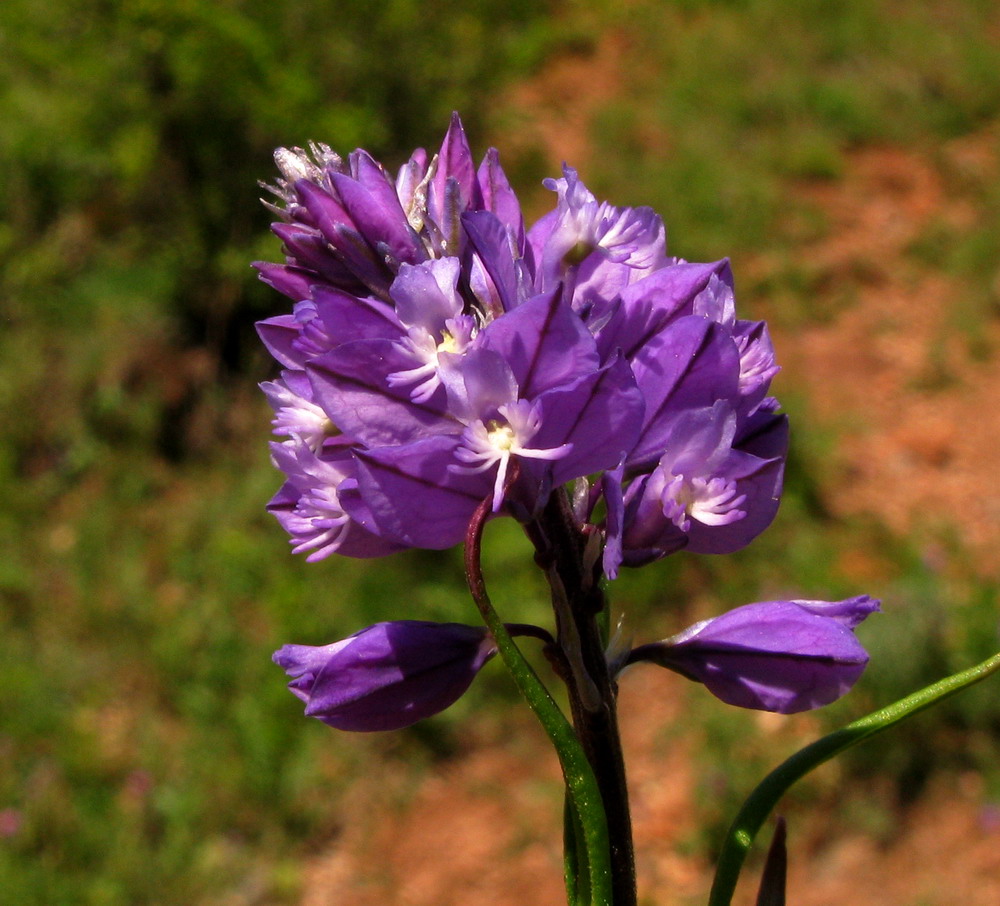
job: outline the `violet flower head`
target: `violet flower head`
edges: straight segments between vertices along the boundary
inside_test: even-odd
[[[340,730],[372,731],[400,729],[446,709],[464,694],[481,667],[497,652],[485,629],[450,623],[444,624],[420,621],[397,621],[374,624],[346,639],[325,646],[285,645],[274,654],[273,660],[293,678],[288,688],[307,705],[304,713]]]
[[[620,566],[639,566],[684,548],[701,553],[727,553],[748,544],[774,518],[781,490],[788,427],[768,389],[777,367],[764,323],[738,320],[729,263],[693,264],[668,256],[663,221],[649,208],[621,208],[597,200],[572,168],[545,184],[555,192],[555,208],[526,231],[519,204],[492,148],[477,168],[456,114],[436,156],[417,149],[395,179],[362,149],[342,158],[324,145],[278,150],[274,233],[284,242],[285,263],[257,263],[260,278],[293,300],[290,311],[259,323],[260,337],[283,369],[279,379],[262,385],[275,412],[273,458],[287,480],[270,506],[298,550],[314,560],[330,555],[376,556],[407,547],[443,549],[461,542],[477,505],[489,497],[493,514],[531,521],[560,486],[577,481],[578,518],[605,537],[604,572],[613,579]]]
[[[865,595],[837,602],[783,601],[756,603],[739,607],[719,617],[697,623],[675,637],[634,649],[627,662],[647,661],[661,665],[701,683],[724,702],[742,707],[788,714],[820,707],[846,694],[860,676],[870,657],[855,637],[852,630],[871,613],[879,610],[879,602]]]

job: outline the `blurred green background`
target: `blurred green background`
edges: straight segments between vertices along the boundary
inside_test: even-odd
[[[700,261],[733,256],[743,317],[767,317],[786,332],[828,318],[838,296],[795,251],[830,227],[791,187],[838,182],[854,149],[891,144],[932,154],[943,143],[991,129],[1000,119],[1000,16],[993,1],[925,4],[762,0],[596,3],[561,0],[403,0],[287,4],[251,0],[5,0],[0,14],[0,764],[0,891],[16,904],[295,903],[303,857],[337,836],[336,801],[364,762],[413,772],[460,749],[463,727],[480,712],[518,706],[500,670],[489,671],[451,712],[399,735],[346,738],[302,718],[269,654],[283,642],[325,643],[382,618],[473,619],[456,553],[403,553],[384,564],[294,559],[263,505],[279,484],[266,453],[269,413],[255,385],[275,373],[253,333],[253,321],[284,310],[284,300],[255,280],[247,262],[280,256],[256,184],[273,178],[272,148],[321,140],[344,152],[363,145],[393,168],[417,145],[436,148],[453,108],[461,112],[477,158],[494,143],[534,215],[548,202],[538,187],[568,153],[530,127],[547,109],[525,107],[553,59],[591,59],[611,36],[627,48],[613,82],[594,82],[584,125],[581,176],[601,198],[656,207],[667,219],[672,253]],[[787,497],[776,525],[749,550],[729,558],[678,557],[624,577],[612,592],[637,636],[675,631],[692,617],[782,592],[830,598],[865,591],[885,598],[891,611],[860,632],[875,657],[859,690],[822,719],[836,724],[991,653],[997,646],[997,585],[956,540],[948,549],[948,567],[871,516],[836,518],[827,501],[842,488],[829,463],[836,432],[811,425],[808,399],[778,385],[796,426]],[[978,771],[993,799],[1000,795],[996,688],[974,691],[849,762],[848,774],[895,809],[936,771]],[[911,254],[965,287],[954,303],[964,339],[980,359],[995,356],[986,327],[997,320],[1000,191],[996,179],[957,184],[979,213],[969,228],[927,237]],[[707,784],[727,787],[705,807],[707,850],[742,792],[778,757],[746,716],[707,706],[692,712]],[[487,565],[508,618],[544,620],[544,594],[515,527],[491,528]],[[740,281],[740,260],[765,252],[784,264]],[[859,573],[850,564],[873,550],[878,566]]]

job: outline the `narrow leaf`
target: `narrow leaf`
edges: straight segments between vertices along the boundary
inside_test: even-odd
[[[785,906],[786,898],[787,864],[786,833],[786,825],[784,817],[778,817],[777,822],[762,875],[756,906]]]
[[[1000,652],[980,664],[946,678],[860,719],[818,740],[796,753],[769,774],[757,787],[746,801],[728,831],[721,850],[708,906],[730,906],[743,862],[756,834],[782,795],[800,778],[840,753],[980,681],[1000,670]]]

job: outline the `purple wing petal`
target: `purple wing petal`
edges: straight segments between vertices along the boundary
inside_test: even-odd
[[[301,331],[302,325],[294,316],[285,314],[269,318],[259,322],[255,325],[258,335],[272,356],[282,365],[287,368],[300,369],[304,367],[305,361],[303,357],[293,346],[293,341],[297,339]]]
[[[351,219],[359,232],[373,248],[383,243],[397,262],[416,263],[425,257],[424,250],[409,224],[400,203],[394,186],[381,169],[365,152],[358,156],[358,178],[354,179],[342,174],[333,174],[333,183]]]
[[[390,290],[400,321],[408,327],[419,325],[431,331],[441,332],[446,321],[462,314],[463,302],[456,289],[460,274],[460,261],[456,258],[433,259],[416,266],[403,264]]]
[[[629,465],[638,465],[658,458],[668,440],[673,420],[677,414],[685,410],[712,406],[719,399],[736,399],[739,376],[739,356],[735,343],[722,327],[703,318],[687,317],[675,322],[652,338],[636,355],[632,363],[633,374],[645,400],[646,408],[642,432],[629,458]]]
[[[598,335],[598,343],[603,355],[608,355],[616,348],[621,348],[626,357],[631,359],[662,330],[669,321],[693,314],[694,301],[706,288],[713,275],[730,274],[728,259],[708,264],[681,263],[663,268],[622,290],[620,311]]]
[[[745,497],[739,508],[747,514],[742,519],[723,525],[707,525],[693,519],[688,534],[687,550],[696,553],[721,554],[732,553],[745,547],[771,524],[779,507],[784,467],[784,459],[763,460],[735,451],[727,466],[726,477],[735,481],[737,493]]]
[[[365,296],[360,297],[331,287],[315,286],[312,294],[318,316],[323,323],[326,332],[338,345],[355,340],[380,338],[395,339],[400,337],[403,331],[398,319],[390,306],[380,300]]]
[[[516,252],[520,255],[524,254],[525,236],[523,219],[519,202],[500,165],[498,152],[491,148],[487,153],[477,173],[477,179],[483,199],[483,207],[497,216],[506,229],[510,231],[514,239]]]
[[[488,211],[468,212],[462,216],[462,222],[473,248],[478,255],[499,297],[503,311],[511,311],[517,304],[517,274],[506,230],[498,218]]]
[[[251,264],[257,271],[260,280],[296,302],[310,297],[310,285],[316,282],[317,276],[314,272],[291,266],[258,261]]]
[[[462,213],[471,207],[481,207],[479,193],[471,151],[458,113],[453,113],[450,124],[437,157],[437,169],[428,188],[428,211],[447,241],[450,255],[457,252],[459,228],[459,219]]]
[[[609,469],[617,466],[634,443],[642,420],[643,401],[627,363],[618,357],[605,367],[564,386],[545,392],[538,400],[542,408],[542,426],[532,443],[539,448],[553,448],[565,443],[572,443],[572,450],[566,457],[551,462],[552,483],[557,485],[602,469]]]
[[[287,645],[275,653],[272,659],[293,678],[288,688],[306,703],[306,714],[338,729],[353,731],[389,730],[404,727],[446,709],[463,694],[485,662],[496,652],[484,629],[456,624],[442,624],[419,621],[397,621],[375,624],[342,641],[321,647]]]
[[[829,605],[838,616],[832,618],[790,601],[766,602],[742,606],[717,618],[699,623],[674,638],[635,650],[632,660],[649,660],[674,669],[702,683],[721,700],[741,707],[789,713],[815,708],[834,701],[848,691],[862,673],[868,661],[868,655],[841,617],[847,611],[859,611],[858,601],[871,599],[854,599]],[[865,616],[874,608],[861,606]]]
[[[422,403],[413,403],[407,386],[388,386],[388,375],[413,368],[413,361],[388,340],[367,340],[346,344],[312,361],[307,369],[314,388],[316,402],[326,411],[338,428],[368,446],[403,443],[431,434],[454,433],[462,428],[446,414],[443,392]]]
[[[430,549],[445,549],[460,543],[464,538],[472,515],[479,503],[493,492],[491,478],[483,474],[458,473],[448,468],[457,461],[454,456],[461,439],[452,437],[433,437],[402,446],[380,448],[359,453],[358,484],[360,496],[371,515],[379,534],[409,546]],[[345,507],[351,512],[351,500],[345,499]]]
[[[483,348],[492,350],[504,358],[514,375],[522,398],[532,398],[547,390],[595,371],[599,363],[595,341],[579,317],[562,301],[561,292],[558,288],[530,299],[487,326],[481,334],[480,342]]]

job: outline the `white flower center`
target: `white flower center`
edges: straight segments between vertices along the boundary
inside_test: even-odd
[[[516,437],[513,428],[508,424],[502,423],[495,420],[489,420],[485,425],[487,432],[487,439],[489,444],[497,451],[501,453],[508,453],[512,451],[516,444]]]
[[[473,319],[465,316],[449,319],[438,333],[421,326],[410,327],[405,338],[395,342],[396,348],[420,362],[416,367],[391,373],[387,377],[387,383],[391,387],[415,384],[410,392],[410,399],[416,403],[426,402],[441,384],[440,373],[443,366],[439,356],[464,353],[477,333]]]
[[[745,494],[740,495],[735,482],[721,477],[709,478],[695,476],[688,478],[681,474],[670,479],[662,491],[663,513],[682,531],[687,532],[693,519],[705,525],[715,526],[729,524],[745,517],[746,512],[738,508],[747,499]]]
[[[456,456],[464,464],[451,464],[450,469],[470,474],[485,472],[497,463],[498,469],[494,484],[493,511],[497,512],[502,504],[504,485],[511,457],[516,455],[528,458],[551,460],[563,458],[571,452],[573,444],[567,443],[553,448],[543,449],[532,448],[525,446],[540,429],[541,416],[537,407],[532,405],[526,400],[519,400],[497,408],[500,418],[473,422],[463,431],[463,445],[457,449]]]
[[[447,330],[443,330],[441,335],[442,337],[441,342],[437,344],[435,352],[439,354],[443,352],[448,353],[458,353],[464,351],[464,344],[450,332]]]
[[[288,520],[293,553],[311,552],[307,559],[318,560],[339,548],[350,529],[350,519],[340,505],[336,488],[332,486],[320,486],[303,494]]]

